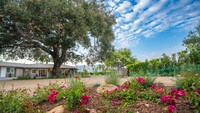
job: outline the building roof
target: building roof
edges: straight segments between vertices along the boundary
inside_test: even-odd
[[[49,68],[53,68],[53,64],[36,64],[38,63],[34,64],[29,64],[17,63],[5,62],[1,62],[0,60],[0,66],[8,67],[12,67],[25,68],[46,68],[44,69]],[[69,68],[74,69],[72,68],[76,69],[77,68],[73,66],[63,65],[59,68]]]

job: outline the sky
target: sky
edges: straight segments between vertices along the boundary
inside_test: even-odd
[[[133,56],[137,58],[138,60],[143,61],[146,59],[159,58],[164,52],[168,55],[178,52],[186,48],[182,44],[183,39],[185,38],[190,30],[194,30],[194,27],[200,23],[200,0],[107,0],[106,5],[107,9],[112,12],[116,20],[116,24],[113,28],[116,40],[112,43],[114,44],[116,49],[123,48],[127,48],[131,50]]]
[[[200,24],[200,0],[106,0],[105,2],[107,10],[111,11],[114,16],[116,20],[116,24],[112,27],[115,35],[115,39],[113,43],[116,49],[123,48],[127,48],[131,50],[133,56],[137,58],[138,60],[143,61],[146,59],[160,58],[163,53],[166,53],[168,55],[178,52],[186,48],[182,44],[183,39],[185,38],[190,30],[194,30],[194,27]],[[14,62],[27,63],[34,63],[24,59],[20,60]],[[78,65],[87,64],[81,61]],[[69,63],[67,64],[73,65],[73,63]]]

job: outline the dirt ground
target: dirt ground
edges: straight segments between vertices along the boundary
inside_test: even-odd
[[[26,88],[31,90],[29,91],[34,91],[35,89],[36,87],[37,89],[38,83],[42,88],[42,86],[47,85],[51,82],[52,83],[57,83],[62,84],[66,86],[69,79],[70,78],[64,79],[45,79],[29,80],[1,80],[0,83],[0,90],[7,90],[21,88]],[[105,83],[105,77],[103,76],[93,76],[89,78],[81,78],[81,80],[87,85],[85,86],[91,87],[96,83],[101,83],[99,84],[104,85]],[[172,86],[174,85],[174,81],[172,81],[176,79],[172,77],[157,77],[156,80],[156,82],[160,82],[162,83],[166,86]],[[120,80],[120,84],[124,83],[127,80],[132,79],[129,77],[125,78],[121,78]]]

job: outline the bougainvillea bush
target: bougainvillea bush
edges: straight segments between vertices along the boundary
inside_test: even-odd
[[[131,80],[126,82],[120,86],[112,90],[107,90],[102,94],[98,94],[96,91],[96,87],[86,88],[84,84],[79,76],[76,76],[67,82],[67,87],[65,87],[61,84],[56,83],[45,86],[38,85],[36,90],[33,96],[28,96],[27,90],[0,91],[0,111],[6,112],[27,113],[37,113],[46,112],[59,105],[63,105],[66,113],[88,113],[94,109],[98,112],[103,113],[114,113],[112,112],[121,113],[133,113],[138,112],[145,113],[149,113],[149,111],[153,111],[156,113],[164,112],[163,113],[199,113],[200,99],[200,86],[193,85],[179,89],[175,87],[171,88],[167,88],[159,83],[154,83],[155,78],[142,77],[134,78]],[[188,80],[182,81],[184,82]]]
[[[17,90],[4,91],[0,91],[0,113],[27,113],[40,112],[39,108],[31,101],[31,97],[29,96],[27,95],[29,95],[27,91],[29,90],[21,89],[15,89]]]
[[[200,74],[197,72],[193,71],[189,71],[187,72],[183,72],[181,73],[182,77],[177,78],[175,82],[175,86],[179,89],[183,89],[185,90],[187,94],[186,99],[190,100],[190,102],[191,108],[195,109],[195,112],[198,113],[200,112],[200,89],[199,91],[200,87]]]
[[[49,101],[49,100],[48,96],[53,92],[51,91],[61,92],[63,93],[58,93],[57,96],[56,100],[58,101],[59,100],[63,99],[64,95],[66,90],[62,90],[66,87],[62,85],[64,84],[62,83],[57,84],[59,83],[53,83],[53,85],[50,81],[49,85],[45,86],[43,86],[39,84],[38,84],[36,89],[33,93],[33,96],[32,101],[39,104],[39,103]]]

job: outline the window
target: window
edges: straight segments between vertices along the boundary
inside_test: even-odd
[[[14,74],[14,68],[7,68],[7,73],[12,74]]]
[[[35,74],[36,72],[35,68],[33,71],[32,69],[32,73]]]

